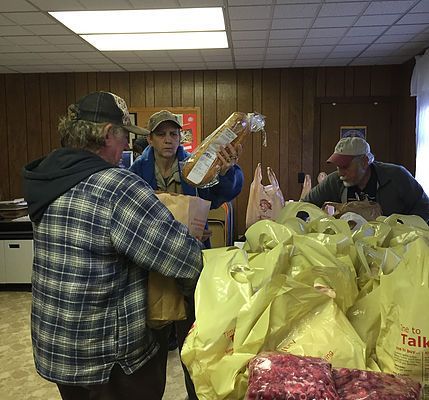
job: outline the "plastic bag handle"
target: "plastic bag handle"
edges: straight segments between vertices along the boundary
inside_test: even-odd
[[[262,178],[261,163],[258,163],[256,169],[255,168],[254,178],[254,182],[257,182],[261,183],[262,182]]]
[[[279,188],[279,184],[275,174],[270,167],[267,167],[267,173],[270,183],[275,189]]]

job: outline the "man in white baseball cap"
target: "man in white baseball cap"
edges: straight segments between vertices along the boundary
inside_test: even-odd
[[[395,213],[402,214],[413,214],[421,216],[427,222],[429,218],[429,199],[420,185],[405,167],[393,164],[375,161],[369,145],[362,137],[347,137],[340,140],[335,147],[334,153],[328,158],[327,162],[336,165],[337,171],[332,173],[318,185],[313,188],[303,200],[315,204],[320,207],[326,202],[344,202],[367,199],[378,202],[382,209],[383,215],[387,216]]]

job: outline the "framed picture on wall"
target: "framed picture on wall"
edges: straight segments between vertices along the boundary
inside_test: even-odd
[[[136,115],[136,125],[147,129],[147,122],[153,113],[166,109],[177,115],[179,121],[182,127],[181,136],[181,143],[186,151],[191,152],[201,143],[201,115],[199,107],[169,107],[130,107],[130,113]]]
[[[367,130],[367,126],[341,126],[340,129],[340,138],[353,137],[358,137],[362,138],[366,140]]]

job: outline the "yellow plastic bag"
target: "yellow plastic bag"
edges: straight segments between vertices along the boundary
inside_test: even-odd
[[[290,334],[277,347],[278,351],[288,352],[295,355],[319,357],[324,359],[330,363],[335,367],[345,367],[350,368],[365,369],[366,365],[366,346],[354,329],[344,314],[338,307],[333,300],[329,299],[327,302],[311,312],[307,317],[302,319]]]
[[[429,307],[429,243],[427,239],[421,237],[408,244],[403,260],[392,274],[381,276],[380,283],[380,297],[381,327],[376,346],[376,353],[379,365],[382,371],[405,375],[421,382],[424,386],[424,398],[429,398],[429,315],[426,311]]]
[[[297,217],[298,213],[301,213],[308,216],[310,220],[321,217],[326,217],[327,214],[317,206],[313,204],[302,201],[296,202],[286,202],[284,208],[280,212],[275,221],[281,224],[285,223],[288,219]]]
[[[196,322],[187,337],[181,353],[182,360],[187,367],[197,391],[199,399],[217,399],[218,397],[213,387],[212,378],[213,372],[222,358],[233,352],[232,348],[238,312],[245,303],[249,302],[252,292],[251,284],[248,279],[249,271],[246,253],[240,249],[234,248],[221,248],[203,251],[204,266],[196,288],[195,297],[195,306]]]

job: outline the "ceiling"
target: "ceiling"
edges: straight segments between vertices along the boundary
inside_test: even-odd
[[[354,1],[318,0],[0,0],[0,73],[125,71],[230,69],[362,65],[397,64],[405,62],[429,47],[429,0]],[[231,47],[227,49],[200,50],[100,52],[51,17],[47,11],[90,10],[140,9],[187,7],[202,7],[207,6],[224,6],[228,39]]]

